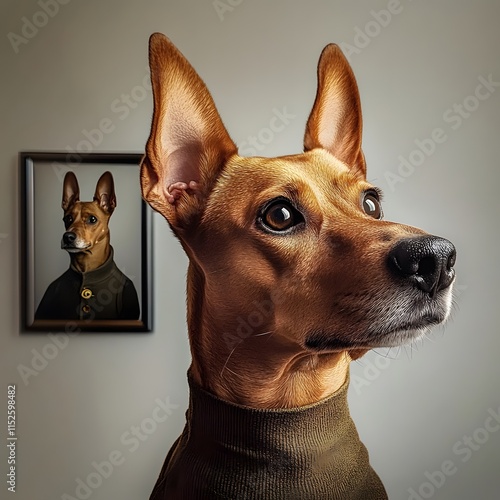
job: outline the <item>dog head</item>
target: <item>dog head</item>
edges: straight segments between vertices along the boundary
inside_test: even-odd
[[[72,254],[78,254],[93,255],[97,249],[109,245],[109,231],[108,222],[116,206],[116,199],[112,174],[108,172],[103,173],[97,183],[93,201],[89,202],[80,202],[80,191],[76,176],[70,171],[65,174],[63,185],[62,208],[64,212],[63,220],[65,225],[65,230],[61,242],[61,248]]]
[[[189,286],[190,300],[188,313],[193,346],[204,345],[207,331],[226,340],[226,348],[270,332],[284,348],[301,352],[349,352],[353,358],[374,347],[399,345],[421,336],[430,326],[443,322],[450,312],[455,250],[451,243],[416,228],[383,220],[379,190],[366,180],[366,164],[361,148],[362,117],[357,84],[348,62],[336,45],[325,46],[319,61],[317,96],[307,123],[302,154],[275,158],[241,157],[223,125],[207,88],[187,61],[165,36],[156,33],[150,39],[150,61],[154,103],[152,127],[141,169],[143,197],[166,218],[190,258]],[[258,349],[251,356],[262,359]]]

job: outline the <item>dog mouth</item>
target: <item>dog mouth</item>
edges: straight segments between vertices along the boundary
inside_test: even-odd
[[[69,245],[66,245],[62,244],[61,247],[62,249],[67,251],[69,253],[81,253],[85,252],[89,254],[91,245],[90,244],[82,247],[78,247]]]
[[[64,249],[69,253],[83,253],[87,251],[84,249],[66,248]]]
[[[390,309],[386,314],[379,315],[373,311],[367,311],[362,323],[353,319],[351,328],[340,334],[332,328],[322,328],[311,331],[307,336],[304,345],[308,350],[325,352],[326,351],[336,352],[351,349],[365,349],[400,346],[420,339],[433,327],[443,323],[447,320],[451,310],[451,290],[437,300],[427,301],[418,305],[406,303],[404,307]]]
[[[366,349],[395,347],[407,344],[417,340],[425,335],[430,330],[431,325],[399,330],[368,339],[351,340],[333,337],[326,333],[317,333],[310,336],[306,341],[305,345],[308,350],[323,352],[335,352],[354,349]]]
[[[407,324],[391,331],[381,332],[366,336],[369,338],[357,338],[351,339],[341,338],[324,331],[318,331],[311,334],[306,340],[305,345],[309,350],[320,351],[338,351],[363,348],[368,349],[386,347],[396,347],[416,340],[426,334],[432,326],[442,323],[439,319],[429,318],[419,324]]]

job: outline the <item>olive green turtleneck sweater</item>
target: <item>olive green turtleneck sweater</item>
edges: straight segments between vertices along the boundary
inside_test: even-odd
[[[149,500],[201,500],[220,499],[243,500],[351,500],[387,500],[387,495],[379,478],[370,465],[367,450],[361,442],[349,412],[347,401],[348,380],[335,394],[315,404],[294,409],[276,410],[253,409],[226,402],[203,390],[189,378],[190,404],[186,415],[187,421],[183,432],[170,451]]]

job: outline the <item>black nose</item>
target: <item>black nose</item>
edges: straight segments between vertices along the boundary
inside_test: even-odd
[[[62,240],[63,240],[63,244],[67,246],[72,246],[77,237],[76,233],[72,232],[64,232]]]
[[[456,259],[456,251],[454,246],[449,240],[433,236],[423,236],[401,240],[389,251],[388,262],[389,268],[397,277],[406,279],[415,284],[418,288],[434,297],[436,293],[448,287],[453,281],[455,274],[453,267]]]

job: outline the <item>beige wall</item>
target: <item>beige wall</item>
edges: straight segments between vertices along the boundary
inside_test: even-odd
[[[353,365],[350,402],[359,431],[392,498],[494,499],[499,491],[500,434],[494,421],[499,412],[500,351],[498,295],[499,201],[500,60],[499,1],[370,1],[158,0],[135,1],[4,0],[0,17],[1,105],[0,164],[0,357],[2,443],[6,443],[7,384],[17,385],[17,498],[24,500],[84,499],[88,494],[78,481],[91,482],[91,500],[135,500],[147,498],[168,448],[182,428],[187,398],[185,374],[189,361],[184,318],[185,258],[161,217],[154,218],[155,330],[151,335],[82,335],[70,338],[19,334],[19,194],[17,154],[20,150],[72,151],[85,148],[86,135],[103,125],[106,132],[94,135],[93,151],[141,152],[149,131],[152,107],[147,74],[147,39],[154,30],[167,33],[190,60],[211,89],[225,123],[244,154],[253,148],[265,156],[300,152],[304,125],[315,95],[315,66],[322,47],[329,42],[343,43],[358,79],[364,112],[364,146],[371,180],[385,190],[385,217],[406,222],[450,238],[458,248],[456,305],[451,321],[420,345],[390,352],[387,359],[373,352]],[[265,132],[276,113],[289,115],[282,131]],[[0,454],[1,478],[7,473],[7,447]],[[102,462],[113,461],[113,471],[103,469]]]

